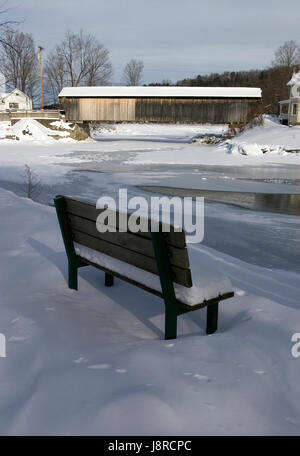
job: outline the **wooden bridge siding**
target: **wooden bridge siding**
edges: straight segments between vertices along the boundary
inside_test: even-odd
[[[62,107],[65,111],[67,121],[135,121],[135,99],[125,98],[120,99],[106,98],[64,98],[61,103]]]
[[[237,99],[166,99],[143,98],[136,100],[136,121],[169,122],[182,122],[217,123],[246,122],[248,114],[257,103],[257,100]]]
[[[143,122],[147,121],[154,122],[184,122],[207,123],[232,123],[245,122],[249,113],[255,108],[260,101],[255,99],[201,99],[183,98],[181,99],[171,98],[69,98],[65,98],[61,100],[62,107],[66,113],[66,119],[69,121],[106,121],[115,122],[122,121],[135,122],[133,121]]]

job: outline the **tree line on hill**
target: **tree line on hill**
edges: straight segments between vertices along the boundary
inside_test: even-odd
[[[300,71],[300,45],[291,40],[284,43],[274,52],[274,58],[271,64],[268,68],[245,71],[237,71],[218,73],[212,73],[208,75],[199,75],[193,78],[186,78],[173,84],[169,81],[163,81],[160,83],[155,83],[150,85],[166,85],[212,87],[258,87],[262,89],[262,109],[264,113],[277,113],[278,109],[278,101],[288,99],[289,97],[289,88],[286,84],[291,78],[293,71]]]
[[[200,75],[192,79],[185,79],[177,82],[177,86],[201,86],[205,87],[209,86],[234,87],[258,87],[262,89],[262,108],[264,113],[277,113],[278,107],[278,101],[289,98],[289,87],[285,84],[290,80],[293,71],[290,67],[284,66],[276,66],[261,70],[256,70],[232,72],[215,73],[205,76]]]

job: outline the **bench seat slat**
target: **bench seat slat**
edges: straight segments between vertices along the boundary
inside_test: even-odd
[[[104,209],[96,209],[95,205],[88,203],[72,199],[73,198],[65,197],[64,198],[67,208],[67,212],[73,215],[82,217],[86,219],[91,220],[95,223],[98,216]],[[185,236],[184,231],[180,232],[174,232],[174,227],[170,224],[170,232],[166,234],[166,240],[168,245],[180,248],[186,247]],[[149,232],[143,232],[131,233],[136,236],[144,238],[151,239],[150,229]],[[128,213],[128,218],[130,215]]]
[[[74,241],[82,245],[94,250],[130,264],[148,272],[158,275],[158,272],[156,260],[139,253],[129,250],[118,245],[112,244],[105,241],[73,229],[72,232]],[[188,287],[192,287],[192,282],[190,269],[184,269],[174,266],[172,268],[173,281],[181,285]]]
[[[72,229],[89,235],[112,244],[117,245],[149,257],[155,259],[155,255],[151,239],[144,238],[136,235],[130,232],[109,232],[101,233],[97,230],[95,222],[84,218],[69,214],[68,218]],[[177,266],[183,269],[188,269],[190,268],[188,256],[186,249],[181,249],[172,246],[168,246],[168,249],[170,256],[169,258],[171,265]]]

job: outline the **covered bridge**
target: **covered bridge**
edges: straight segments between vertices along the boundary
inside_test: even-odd
[[[66,87],[59,93],[60,107],[65,113],[67,121],[80,122],[84,121],[115,122],[160,122],[215,123],[236,123],[247,122],[252,115],[257,112],[258,105],[261,101],[261,89],[257,88],[221,87],[171,87],[131,86],[127,87],[117,86],[105,86],[101,87]]]

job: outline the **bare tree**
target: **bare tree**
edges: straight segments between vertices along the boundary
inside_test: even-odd
[[[25,190],[27,198],[32,199],[40,194],[41,190],[41,181],[38,175],[34,172],[32,170],[29,166],[29,165],[25,164],[25,171],[24,176],[25,182],[25,186],[24,190]]]
[[[136,86],[141,84],[144,66],[143,62],[135,59],[131,59],[126,65],[124,69],[124,80],[127,86]]]
[[[52,52],[48,54],[45,64],[44,68],[45,82],[45,90],[48,100],[55,104],[57,103],[57,96],[64,86],[65,84],[65,78],[66,76],[65,71],[64,60],[57,47]]]
[[[12,20],[3,18],[3,19],[0,23],[0,31],[1,29],[0,38],[0,44],[6,44],[9,46],[11,45],[8,43],[6,43],[5,37],[3,35],[3,30],[5,31],[9,30],[13,31],[12,26],[15,25],[19,24],[19,22],[17,21]],[[8,8],[5,8],[6,2],[5,2],[0,5],[0,14],[1,16],[3,15],[4,17],[9,10]]]
[[[273,62],[272,62],[274,66],[285,66],[290,68],[294,66],[296,66],[300,64],[300,47],[295,41],[291,40],[287,41],[276,50],[274,54],[274,58]]]
[[[17,88],[32,97],[33,95],[34,89],[38,81],[38,61],[34,41],[31,34],[15,32],[7,29],[3,35],[3,40],[0,44],[1,49],[0,54],[0,69],[5,77],[7,83],[11,89]]]
[[[112,66],[109,59],[109,52],[97,39],[94,35],[88,34],[81,31],[77,34],[68,31],[63,39],[48,56],[45,63],[45,74],[48,91],[52,93],[52,96],[56,99],[59,92],[63,86],[82,86],[107,85],[112,75]]]

